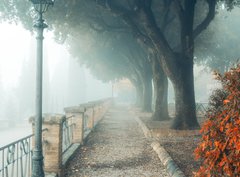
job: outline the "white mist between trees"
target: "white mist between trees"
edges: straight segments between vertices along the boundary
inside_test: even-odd
[[[5,24],[0,24],[0,38],[1,40],[0,45],[1,49],[0,56],[0,105],[1,109],[0,114],[0,119],[4,119],[19,120],[28,119],[30,115],[34,115],[35,101],[35,37],[25,30],[20,26]],[[84,102],[109,97],[111,96],[111,84],[105,84],[93,78],[87,69],[81,66],[72,58],[70,56],[64,47],[54,42],[52,38],[54,36],[50,33],[45,33],[44,46],[44,63],[43,96],[43,112],[59,113],[63,112],[64,106],[68,106],[77,105]]]

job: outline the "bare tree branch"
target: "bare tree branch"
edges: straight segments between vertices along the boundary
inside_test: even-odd
[[[128,31],[129,30],[125,27],[121,25],[112,25],[107,23],[103,18],[93,17],[87,17],[93,21],[93,23],[89,23],[90,28],[100,33],[105,32],[122,32],[127,33]]]
[[[202,31],[205,30],[214,18],[215,14],[216,2],[216,0],[206,0],[207,4],[208,2],[208,6],[209,8],[208,13],[204,20],[194,29],[193,36],[194,40],[199,34],[201,34]]]
[[[184,24],[184,17],[185,13],[182,5],[180,1],[178,0],[174,0],[174,5],[176,6],[174,6],[179,17],[180,23],[183,24]]]
[[[168,24],[169,24],[174,20],[176,16],[174,15],[170,16],[170,7],[172,3],[172,0],[165,0],[164,3],[164,8],[163,19],[161,23],[161,27],[163,32],[164,34],[164,32],[167,28]]]

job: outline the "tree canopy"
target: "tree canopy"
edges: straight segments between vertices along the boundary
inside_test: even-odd
[[[218,14],[213,22],[212,22],[207,31],[202,34],[199,43],[197,40],[196,46],[196,50],[195,54],[196,58],[196,62],[213,70],[217,70],[222,73],[225,72],[235,64],[239,59],[239,53],[240,43],[238,35],[239,35],[238,27],[239,23],[238,19],[240,14],[239,7],[230,12],[223,9],[218,9]]]
[[[194,0],[192,1],[184,0],[84,0],[58,0],[53,8],[46,13],[46,18],[49,28],[53,30],[57,41],[67,45],[71,54],[79,58],[80,63],[86,64],[97,76],[103,80],[109,80],[123,77],[127,77],[134,83],[141,83],[143,93],[150,92],[151,78],[158,79],[156,75],[169,78],[173,84],[175,93],[176,113],[176,117],[172,127],[176,129],[191,129],[198,128],[198,124],[196,119],[193,77],[193,61],[195,50],[195,42],[204,44],[208,39],[199,35],[207,28],[214,18],[218,6],[224,4],[229,11],[240,4],[240,0]],[[4,0],[0,7],[0,19],[15,22],[21,21],[26,29],[32,30],[32,17],[34,17],[33,9],[30,3],[26,4],[19,0],[12,0],[8,2]],[[163,101],[164,89],[159,89],[159,94],[161,98],[157,105],[162,108]],[[145,103],[150,96],[145,95]],[[152,70],[150,65],[153,68],[160,68]],[[161,85],[167,84],[163,81]],[[159,80],[167,80],[163,78]]]

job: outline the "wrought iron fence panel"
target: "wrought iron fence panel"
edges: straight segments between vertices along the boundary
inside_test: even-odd
[[[207,110],[208,103],[196,103],[196,111],[197,115],[204,116]]]
[[[32,134],[12,143],[0,148],[0,177],[27,177],[31,176],[31,171],[32,161],[31,156],[32,158],[32,140],[33,134]]]
[[[64,153],[70,148],[73,143],[73,133],[75,126],[75,125],[76,124],[72,123],[72,119],[71,119],[73,116],[67,118],[65,118],[67,119],[63,121],[62,126],[62,153]]]

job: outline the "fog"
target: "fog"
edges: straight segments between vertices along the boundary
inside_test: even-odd
[[[195,95],[196,102],[201,103],[208,103],[209,96],[212,94],[212,91],[218,88],[221,88],[221,84],[217,81],[214,78],[214,76],[211,70],[205,70],[207,69],[203,66],[194,65],[194,73]],[[174,103],[174,92],[173,87],[170,81],[169,80],[170,87],[169,85],[169,89],[168,102],[170,103]]]
[[[50,113],[63,113],[63,108],[67,106],[71,106],[90,101],[113,96],[121,95],[120,101],[130,101],[133,103],[135,98],[134,87],[127,91],[117,89],[117,84],[114,85],[115,93],[112,93],[112,87],[111,83],[104,83],[94,78],[86,67],[80,65],[76,59],[71,57],[64,46],[56,43],[53,38],[53,35],[49,32],[45,33],[44,50],[43,103],[43,112]],[[0,32],[2,41],[1,39],[0,45],[3,50],[0,54],[1,65],[0,68],[0,94],[1,98],[0,102],[1,106],[0,116],[0,120],[11,120],[11,124],[26,122],[31,115],[34,115],[35,99],[35,43],[36,43],[34,35],[24,29],[19,25],[1,24]],[[203,67],[195,66],[195,78],[196,100],[199,102],[206,102],[212,90],[217,87],[217,83],[212,79],[211,72],[206,72]],[[174,102],[174,96],[172,87],[170,84],[169,93],[169,103]]]
[[[0,45],[1,49],[0,58],[0,108],[1,106],[0,117],[1,122],[0,131],[7,127],[6,120],[10,121],[11,126],[26,123],[29,117],[35,114],[35,69],[36,71],[35,62],[36,48],[35,43],[36,43],[34,35],[31,35],[29,31],[24,30],[21,26],[6,24],[0,24]],[[110,97],[112,96],[112,85],[108,83],[104,83],[94,78],[88,69],[78,63],[76,59],[72,58],[63,46],[54,42],[53,35],[49,32],[45,33],[44,48],[43,95],[43,113],[63,113],[63,108],[67,106],[71,106],[90,101]]]
[[[146,73],[150,73],[150,86],[153,77],[147,51],[141,47],[131,34],[120,33],[117,35],[110,33],[97,33],[101,28],[88,32],[90,27],[85,25],[84,27],[74,26],[69,31],[69,39],[63,44],[59,44],[55,42],[54,37],[58,36],[49,31],[45,30],[44,49],[43,78],[43,113],[63,113],[64,107],[73,106],[86,102],[114,96],[118,98],[118,101],[134,104],[136,100],[138,83],[134,86],[134,81],[140,80],[144,86],[145,82],[140,79],[145,78]],[[6,136],[10,137],[10,134],[24,136],[20,133],[31,133],[31,128],[28,122],[28,118],[35,114],[35,80],[36,42],[35,35],[25,29],[21,25],[2,23],[0,26],[0,46],[1,50],[0,55],[0,109],[0,125],[1,137]],[[219,11],[219,13],[206,31],[196,40],[196,48],[194,52],[194,74],[195,96],[196,102],[208,102],[208,99],[214,89],[220,87],[219,83],[213,79],[212,71],[216,69],[223,72],[229,69],[239,55],[239,36],[239,19],[240,11],[238,8],[230,13]],[[168,96],[168,103],[173,103],[175,98],[172,84],[169,79]],[[175,43],[175,35],[168,37],[172,48]],[[7,129],[10,124],[16,133],[10,133]],[[101,80],[105,80],[105,83],[97,79],[98,75]],[[62,32],[60,27],[57,32]],[[93,29],[97,26],[92,25]],[[154,91],[151,87],[150,91]],[[14,139],[9,138],[9,141]],[[81,60],[84,64],[80,63]],[[87,68],[88,64],[90,69]]]

